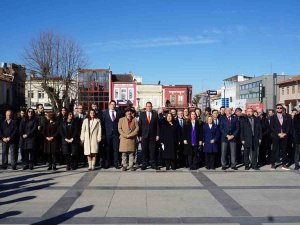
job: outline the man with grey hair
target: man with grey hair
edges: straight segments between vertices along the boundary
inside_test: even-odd
[[[11,157],[11,165],[13,170],[17,170],[17,153],[18,155],[17,149],[15,145],[17,144],[17,131],[18,131],[16,122],[12,119],[12,112],[11,110],[7,110],[5,114],[5,120],[1,123],[0,130],[0,136],[2,143],[2,169],[7,169],[8,163],[8,155],[10,151]]]
[[[227,164],[226,158],[227,156],[227,148],[230,147],[231,168],[231,169],[236,170],[237,170],[236,163],[237,165],[236,158],[236,139],[239,134],[240,126],[240,124],[237,118],[232,115],[232,109],[228,108],[227,107],[225,111],[225,115],[221,120],[220,124],[221,136],[221,143],[222,141],[221,148],[221,158],[222,170],[226,170]]]

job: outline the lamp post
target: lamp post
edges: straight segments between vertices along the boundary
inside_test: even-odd
[[[226,95],[225,97],[226,91],[226,85],[224,80],[224,107],[226,107]]]

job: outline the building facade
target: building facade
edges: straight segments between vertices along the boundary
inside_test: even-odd
[[[110,96],[111,90],[111,69],[80,69],[77,73],[78,93],[78,97],[77,104],[81,104],[86,111],[91,108],[92,103],[97,104],[100,110],[108,109],[108,104],[111,99],[111,94]]]
[[[136,82],[132,74],[112,74],[112,86],[111,91],[112,89],[111,95],[112,93],[111,99],[115,100],[117,102],[117,106],[120,107],[132,106],[136,108],[137,107],[136,94]]]
[[[136,89],[137,110],[141,110],[141,109],[145,108],[146,104],[148,101],[152,102],[153,106],[153,109],[157,110],[158,108],[162,107],[162,85],[144,84],[137,84]]]
[[[42,85],[43,79],[39,77],[29,77],[25,84],[25,98],[26,106],[35,109],[36,105],[41,103],[44,107],[46,111],[51,111],[53,108],[51,101],[47,93],[42,87]],[[63,78],[59,77],[55,78],[49,79],[47,79],[47,85],[52,88],[57,92],[59,93],[59,98],[62,99],[66,89],[66,86]],[[70,102],[77,99],[78,95],[77,87],[77,83],[74,79],[69,86],[69,92]]]
[[[191,107],[192,105],[192,85],[163,85],[162,88],[163,97],[162,102],[162,106],[168,108],[174,107],[177,108],[182,108]]]
[[[279,103],[281,103],[286,106],[286,109],[287,107],[289,114],[293,108],[297,108],[299,111],[300,99],[300,75],[296,75],[278,83],[279,91]]]
[[[275,73],[272,75],[264,75],[252,78],[248,80],[244,81],[238,83],[237,92],[236,94],[239,100],[244,100],[244,105],[239,106],[244,110],[250,107],[254,109],[258,109],[258,108],[266,110],[269,109],[274,109],[276,104],[279,102],[279,89],[277,84],[289,78],[291,76],[283,75],[278,75]]]
[[[26,74],[26,70],[25,66],[12,63],[10,64],[5,63],[1,63],[0,70],[0,111],[4,112],[3,111],[9,108],[15,110],[19,110],[20,108],[25,106],[25,86]]]
[[[242,75],[235,75],[233,76],[223,80],[224,85],[223,85],[221,93],[221,105],[227,107],[232,108],[236,108],[237,93],[237,87],[239,82],[242,82],[250,79],[253,77]]]

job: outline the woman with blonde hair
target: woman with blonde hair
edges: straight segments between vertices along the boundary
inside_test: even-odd
[[[95,110],[91,109],[93,110],[89,110],[88,117],[83,121],[80,138],[81,142],[84,146],[84,155],[86,155],[87,156],[88,164],[89,165],[88,170],[94,170],[95,168],[96,158],[96,154],[98,154],[99,148],[99,143],[101,140],[101,124],[100,120],[96,118],[96,114]]]

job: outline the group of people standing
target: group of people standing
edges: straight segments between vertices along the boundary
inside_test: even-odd
[[[150,167],[157,170],[165,166],[167,170],[186,167],[194,171],[203,165],[209,170],[221,166],[222,170],[228,169],[237,170],[240,163],[244,163],[245,170],[253,169],[258,171],[260,166],[270,163],[273,170],[281,163],[283,170],[289,170],[290,164],[295,163],[295,170],[299,170],[300,138],[300,115],[295,109],[290,116],[281,104],[276,104],[276,112],[270,109],[266,114],[261,110],[254,111],[251,107],[247,109],[245,115],[238,107],[233,114],[233,109],[221,107],[219,111],[206,108],[203,114],[199,108],[191,111],[187,108],[182,110],[172,109],[165,114],[162,108],[154,112],[151,102],[147,102],[144,111],[137,114],[133,108],[128,107],[122,112],[116,108],[116,103],[113,99],[109,104],[109,110],[99,111],[95,103],[85,116],[81,105],[77,105],[75,114],[64,107],[57,116],[52,112],[45,113],[42,104],[37,105],[36,111],[31,108],[20,112],[17,119],[13,119],[13,112],[9,110],[5,112],[5,117],[0,126],[0,136],[2,143],[2,169],[8,169],[8,156],[10,152],[12,170],[16,170],[18,153],[21,152],[23,170],[32,169],[39,163],[47,163],[49,170],[56,170],[56,164],[66,163],[66,170],[74,170],[81,166],[87,166],[90,171],[98,167],[107,168],[114,167],[118,169],[134,171],[138,168],[145,170]],[[140,155],[138,151],[140,143],[141,147]]]

